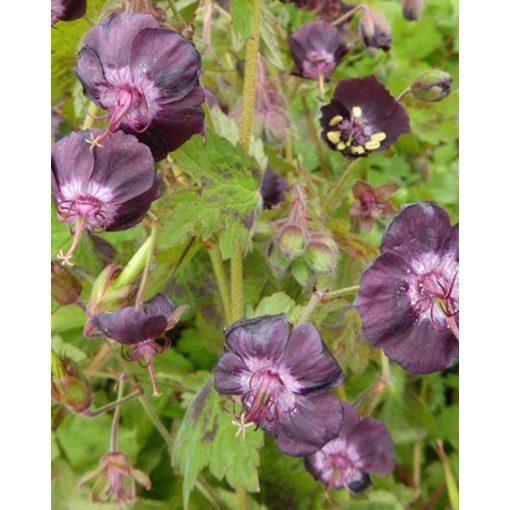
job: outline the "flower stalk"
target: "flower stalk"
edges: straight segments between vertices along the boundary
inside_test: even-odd
[[[226,324],[231,324],[231,303],[228,282],[219,247],[219,246],[216,242],[213,247],[208,250],[216,280],[218,285],[222,302]]]
[[[325,216],[331,213],[334,209],[338,202],[338,198],[346,183],[352,174],[356,167],[357,163],[360,159],[354,159],[348,164],[339,180],[332,190],[329,193],[326,198],[323,209],[323,213]]]

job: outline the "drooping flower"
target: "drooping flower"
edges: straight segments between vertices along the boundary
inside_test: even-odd
[[[312,21],[304,25],[289,37],[289,47],[297,69],[295,73],[302,77],[317,80],[322,76],[327,82],[331,74],[348,50],[348,49],[341,36],[339,30],[326,21]]]
[[[87,140],[91,137],[101,136],[102,130],[95,129],[73,133],[53,145],[52,152],[52,186],[53,196],[57,206],[57,216],[60,221],[72,224],[74,231],[73,244],[66,255],[61,255],[62,260],[69,261],[76,248],[82,233],[86,230],[93,231],[97,230],[116,231],[128,229],[141,221],[149,209],[152,202],[159,197],[159,180],[154,169],[154,161],[149,149],[133,136],[118,132],[109,137],[107,145],[103,148],[94,148],[91,152],[91,147]]]
[[[76,73],[84,88],[85,94],[98,105],[108,111],[109,123],[107,131],[93,142],[97,145],[109,133],[120,129],[136,135],[140,141],[149,146],[156,161],[163,159],[171,151],[175,150],[193,135],[202,132],[204,124],[204,115],[201,105],[204,100],[204,90],[199,86],[200,56],[193,43],[177,32],[160,26],[152,16],[141,14],[113,14],[108,18],[90,30],[79,53]]]
[[[135,483],[141,484],[148,491],[151,487],[151,482],[149,477],[143,472],[132,467],[126,454],[120,451],[111,451],[102,457],[98,468],[85,474],[78,482],[78,491],[86,483],[93,481],[92,496],[94,502],[108,502],[113,501],[120,505],[130,505],[135,501],[136,497]]]
[[[66,21],[70,21],[78,19],[84,16],[86,12],[86,0],[51,0],[51,24],[54,25],[58,20]]]
[[[345,157],[350,158],[364,157],[372,153],[384,150],[394,143],[401,135],[410,131],[409,117],[403,105],[394,99],[384,86],[373,75],[361,79],[349,78],[340,81],[335,90],[333,99],[329,104],[321,108],[322,113],[321,122],[323,139],[331,149],[341,152]]]
[[[349,212],[349,215],[359,220],[361,228],[367,232],[371,230],[375,219],[389,217],[395,214],[395,210],[392,204],[388,200],[399,187],[396,183],[386,185],[376,188],[374,188],[364,181],[358,180],[353,187],[353,194],[356,199]]]
[[[292,329],[285,314],[272,316],[265,316],[236,323],[225,331],[227,348],[223,352],[214,371],[214,384],[217,391],[222,394],[240,396],[245,411],[239,417],[242,428],[254,424],[274,436],[280,449],[289,455],[301,456],[313,453],[338,434],[342,421],[342,406],[330,390],[343,382],[342,370],[323,342],[317,329],[311,324],[304,324]]]
[[[360,19],[360,23],[359,27],[360,37],[365,45],[370,48],[375,48],[382,49],[386,52],[390,50],[392,42],[392,34],[390,25],[385,16],[381,13],[367,8],[364,12]]]
[[[415,21],[420,19],[423,12],[424,6],[424,0],[402,0],[402,10],[404,18],[409,21]]]
[[[260,191],[263,201],[263,209],[271,209],[279,205],[284,199],[284,195],[289,189],[286,179],[273,171],[269,166],[267,166],[263,175]]]
[[[354,494],[359,494],[371,484],[370,474],[379,475],[386,475],[392,472],[395,466],[395,458],[394,445],[390,434],[385,425],[380,421],[370,417],[360,419],[354,407],[346,403],[342,403],[344,417],[340,433],[318,451],[305,459],[305,464],[309,472],[317,479],[325,483],[328,489],[345,489]]]
[[[177,307],[172,300],[162,294],[158,294],[140,308],[133,306],[125,307],[117,311],[99,313],[92,316],[90,321],[97,329],[110,338],[129,347],[124,354],[129,361],[139,361],[148,368],[155,395],[157,391],[153,363],[154,356],[161,353],[168,348],[168,340],[157,341],[166,331],[175,327],[186,307]]]
[[[442,370],[450,366],[458,357],[459,281],[458,225],[451,226],[448,213],[434,202],[419,202],[405,207],[396,215],[385,232],[380,255],[366,268],[361,280],[361,286],[355,305],[362,317],[364,334],[373,345],[383,349],[387,356],[412,373],[423,374]]]

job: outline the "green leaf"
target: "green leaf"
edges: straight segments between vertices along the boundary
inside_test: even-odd
[[[262,47],[261,50],[264,55],[270,63],[283,70],[285,69],[282,61],[280,49],[276,32],[276,28],[277,22],[273,14],[268,5],[264,3],[262,6],[261,28],[260,26]]]
[[[232,487],[242,487],[250,491],[259,491],[258,475],[259,457],[258,449],[263,445],[263,435],[261,431],[256,431],[251,428],[246,431],[245,437],[236,437],[236,428],[232,423],[232,417],[221,408],[221,398],[212,387],[212,379],[208,379],[196,395],[187,411],[177,434],[172,460],[175,467],[178,467],[183,477],[183,492],[184,508],[188,507],[189,497],[198,476],[202,469],[208,466],[212,474],[221,481],[224,477]]]
[[[261,197],[259,192],[260,182],[260,171],[257,163],[238,146],[234,147],[228,140],[210,132],[205,143],[197,134],[172,155],[180,169],[189,175],[196,186],[173,194],[169,199],[169,206],[171,210],[163,214],[161,220],[163,227],[160,232],[158,246],[163,249],[182,243],[191,235],[200,235],[205,239],[227,227],[244,228],[244,224],[261,204]],[[229,244],[224,242],[224,247]]]
[[[273,315],[283,313],[287,314],[291,322],[298,322],[301,315],[303,307],[295,303],[293,299],[283,292],[278,292],[262,299],[254,311],[247,313],[247,317],[250,318],[266,315]]]
[[[240,34],[246,39],[252,36],[253,29],[252,17],[253,15],[253,9],[251,0],[232,0],[231,5],[231,9],[233,29]]]

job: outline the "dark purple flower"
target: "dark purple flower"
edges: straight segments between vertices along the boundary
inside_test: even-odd
[[[263,201],[263,209],[271,209],[281,203],[284,199],[284,195],[289,189],[286,179],[273,171],[268,165],[264,172],[260,191]]]
[[[51,0],[51,24],[54,25],[58,20],[67,21],[71,21],[83,17],[86,12],[86,0]]]
[[[376,188],[374,188],[364,181],[358,180],[353,187],[353,194],[356,200],[349,211],[349,215],[358,219],[362,229],[368,232],[373,228],[374,219],[393,216],[396,212],[393,206],[388,200],[399,187],[396,183],[386,185]]]
[[[360,291],[354,306],[362,316],[364,334],[373,345],[383,349],[387,356],[412,373],[424,374],[445,369],[458,358],[459,280],[458,225],[452,226],[447,212],[433,202],[420,202],[402,208],[389,225],[384,236],[380,256],[373,261],[363,273]]]
[[[370,474],[379,475],[386,475],[392,472],[395,466],[395,458],[394,445],[390,434],[385,425],[380,421],[370,417],[360,419],[354,407],[346,403],[342,403],[344,417],[341,430],[337,437],[326,444],[319,451],[305,458],[305,464],[310,473],[317,479],[325,483],[328,489],[345,489],[354,494],[359,494],[371,484]]]
[[[159,180],[154,169],[154,161],[149,149],[133,136],[120,132],[111,135],[106,146],[100,149],[96,148],[91,151],[91,147],[87,140],[92,136],[99,136],[102,131],[95,129],[73,133],[54,144],[52,150],[52,186],[53,196],[57,206],[57,216],[60,221],[73,224],[75,235],[73,245],[64,259],[71,257],[84,230],[98,230],[115,231],[128,229],[142,220],[149,209],[153,200],[159,197]]]
[[[166,331],[175,327],[186,307],[178,307],[166,296],[158,294],[140,308],[129,306],[116,311],[99,313],[92,316],[89,321],[106,336],[130,347],[124,354],[129,361],[139,361],[148,367],[155,395],[157,393],[153,369],[153,357],[163,352],[169,346],[166,338],[161,343],[157,341]]]
[[[328,21],[333,21],[350,10],[355,6],[345,4],[342,0],[282,0],[283,3],[292,3],[299,7],[303,8],[308,11],[314,11],[317,16]]]
[[[361,79],[350,78],[340,81],[335,90],[333,99],[329,104],[321,108],[322,114],[321,122],[323,139],[331,149],[339,151],[347,158],[363,157],[375,152],[384,150],[396,141],[401,134],[410,132],[409,117],[403,105],[394,99],[382,84],[373,75]]]
[[[317,80],[322,75],[327,82],[331,74],[348,50],[340,34],[339,30],[326,21],[312,21],[304,25],[289,37],[289,45],[291,53],[297,68],[296,74],[306,78]]]
[[[382,49],[387,52],[391,48],[392,40],[392,34],[389,22],[383,14],[366,8],[360,20],[359,30],[361,39],[367,47],[378,48]]]
[[[109,126],[107,132],[94,143],[98,145],[106,134],[120,129],[134,134],[144,143],[150,147],[156,161],[165,158],[168,153],[178,148],[194,134],[203,132],[204,115],[201,105],[204,100],[204,90],[199,86],[200,56],[193,44],[179,33],[160,26],[152,16],[137,14],[113,14],[106,20],[93,28],[87,33],[84,44],[79,53],[76,73],[84,88],[85,93],[98,105],[109,112]]]
[[[286,314],[265,316],[236,323],[225,331],[227,347],[214,370],[214,384],[217,391],[222,394],[242,396],[242,403],[246,412],[239,417],[243,428],[252,423],[274,436],[280,449],[289,455],[301,456],[313,453],[338,434],[342,420],[342,409],[340,403],[330,390],[343,382],[342,370],[323,342],[317,329],[311,324],[303,324],[291,330]]]

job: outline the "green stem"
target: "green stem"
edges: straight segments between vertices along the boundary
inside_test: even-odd
[[[206,99],[203,104],[204,111],[206,122],[208,132],[214,134],[216,133],[214,122],[212,118],[211,113],[211,112]]]
[[[298,325],[305,324],[303,323],[307,322],[316,307],[321,301],[326,293],[319,291],[314,291],[312,294],[310,299],[308,303],[305,307],[303,311],[299,320]]]
[[[325,216],[331,213],[337,201],[339,195],[347,181],[353,172],[358,162],[362,158],[358,158],[351,161],[345,169],[342,175],[335,186],[326,197],[325,202],[323,208],[323,212]]]
[[[334,21],[331,25],[336,26],[340,25],[345,22],[350,20],[354,14],[360,10],[365,10],[368,8],[364,5],[358,5],[348,12]]]
[[[111,432],[110,447],[110,451],[113,452],[117,451],[117,441],[118,431],[120,420],[120,415],[121,407],[120,405],[115,408],[113,419],[112,422]],[[119,378],[119,385],[118,389],[117,400],[121,400],[123,396],[125,383],[125,377],[122,373]]]
[[[92,128],[92,127],[97,116],[100,110],[100,107],[95,104],[96,103],[90,102],[89,106],[87,108],[85,113],[85,117],[82,124],[82,130],[86,130]]]
[[[260,40],[260,27],[262,0],[252,0],[252,14],[253,32],[251,38],[247,41],[246,48],[246,57],[243,90],[243,98],[240,128],[240,145],[247,152],[249,152],[253,119],[255,104],[258,56]],[[241,320],[244,316],[243,273],[243,248],[240,244],[234,254],[231,260],[231,289],[232,321],[236,321]]]
[[[411,87],[407,87],[396,99],[396,101],[401,101],[412,91]]]
[[[147,258],[147,254],[151,252],[153,241],[150,235],[139,249],[132,257],[112,285],[112,288],[122,288],[132,283],[144,269]]]
[[[452,510],[459,510],[459,496],[457,483],[455,479],[454,475],[449,464],[448,458],[444,450],[443,444],[442,440],[437,440],[436,443],[438,449],[438,453],[443,465],[446,481],[446,485],[449,499]]]
[[[329,301],[337,298],[349,295],[355,294],[359,291],[360,287],[359,285],[343,288],[335,291],[326,292],[325,299]]]
[[[142,311],[144,302],[144,296],[146,288],[148,281],[148,277],[150,269],[150,265],[155,247],[156,242],[157,230],[157,226],[155,222],[151,228],[151,232],[148,239],[149,243],[147,249],[145,262],[141,280],[136,296],[135,307]]]
[[[231,324],[231,305],[228,282],[220,250],[217,242],[212,248],[208,250],[216,280],[218,285],[222,302],[224,314],[227,325]]]
[[[168,0],[168,3],[171,10],[178,23],[181,25],[186,25],[185,21],[179,11],[174,0]]]
[[[383,350],[381,349],[380,353],[381,367],[381,376],[384,382],[388,384],[389,384],[391,375],[390,368],[390,363],[388,358],[385,354]]]

